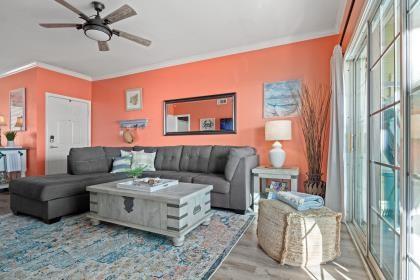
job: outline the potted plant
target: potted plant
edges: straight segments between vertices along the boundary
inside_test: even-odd
[[[14,141],[17,133],[16,131],[8,131],[4,133],[5,136],[7,140],[7,146],[11,147],[15,146],[15,145]]]
[[[129,177],[133,178],[134,181],[142,176],[143,172],[145,169],[145,167],[137,167],[139,168],[135,168],[127,171],[126,173]]]
[[[327,127],[329,114],[331,94],[330,87],[321,85],[316,85],[310,89],[307,85],[302,85],[302,89],[298,95],[300,98],[298,109],[300,122],[305,144],[305,152],[308,166],[307,179],[304,183],[305,193],[318,195],[325,198],[326,182],[322,180],[322,174],[325,150],[328,143],[328,134]]]

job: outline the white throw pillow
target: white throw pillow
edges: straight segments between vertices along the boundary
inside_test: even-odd
[[[131,152],[132,156],[132,162],[131,169],[140,168],[145,168],[144,171],[156,171],[154,164],[156,153],[157,152],[150,153],[146,153],[143,151],[133,151]]]
[[[120,151],[121,157],[132,157],[132,153],[131,151],[121,150]]]

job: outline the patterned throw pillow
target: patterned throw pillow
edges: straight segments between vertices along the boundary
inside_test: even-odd
[[[131,151],[120,150],[121,157],[132,157],[132,155]]]
[[[139,168],[145,168],[144,171],[156,171],[154,164],[156,153],[157,152],[150,153],[146,153],[143,151],[132,151],[132,162],[131,167],[132,169]]]
[[[131,157],[115,157],[113,161],[113,165],[111,173],[122,173],[131,170]]]

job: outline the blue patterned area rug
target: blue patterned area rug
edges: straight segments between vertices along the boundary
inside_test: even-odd
[[[241,237],[254,219],[254,214],[240,215],[225,211],[213,210],[213,216],[209,226],[200,226],[187,235],[183,247],[174,247],[169,239],[160,235],[110,224],[102,224],[93,227],[85,214],[63,218],[60,222],[51,225],[47,225],[38,220],[29,217],[9,215],[0,216],[0,279],[182,279],[209,279]]]

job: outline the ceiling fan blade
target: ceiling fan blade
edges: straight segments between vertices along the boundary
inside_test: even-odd
[[[116,36],[122,37],[124,38],[132,41],[145,46],[149,46],[151,45],[151,41],[125,32],[114,29],[113,32],[113,34],[118,35]]]
[[[68,9],[79,15],[82,18],[86,20],[89,20],[89,17],[85,14],[70,4],[64,0],[54,0],[58,3],[62,5]]]
[[[75,28],[80,29],[82,28],[82,24],[64,23],[42,23],[38,24],[42,27],[47,28]]]
[[[98,46],[100,51],[109,51],[109,47],[107,42],[105,41],[98,41]]]
[[[114,23],[121,20],[125,19],[132,16],[137,15],[136,11],[128,5],[126,4],[124,5],[118,9],[106,16],[104,19],[108,24]]]

